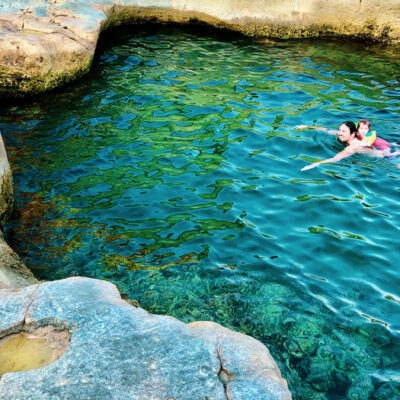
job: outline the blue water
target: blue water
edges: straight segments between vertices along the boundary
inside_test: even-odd
[[[400,399],[400,321],[399,168],[400,159],[377,159],[361,155],[303,172],[299,170],[310,162],[331,157],[344,147],[333,136],[312,130],[296,130],[298,124],[319,125],[335,129],[343,120],[369,118],[379,137],[398,143],[400,115],[400,72],[397,52],[387,48],[335,41],[253,42],[245,39],[192,34],[182,30],[145,28],[142,32],[103,38],[92,73],[78,83],[0,111],[0,123],[15,178],[17,210],[6,230],[7,239],[39,279],[56,279],[78,275],[107,279],[117,284],[123,296],[133,298],[151,312],[173,315],[185,321],[213,320],[265,342],[278,363],[295,399]]]

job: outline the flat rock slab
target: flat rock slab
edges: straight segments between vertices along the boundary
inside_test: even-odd
[[[7,373],[0,377],[0,398],[4,400],[27,399],[43,400],[48,399],[66,399],[194,400],[252,400],[292,399],[287,384],[266,347],[251,337],[232,331],[212,322],[199,322],[186,324],[172,317],[153,315],[122,300],[116,286],[106,281],[79,277],[33,285],[20,289],[0,290],[0,337],[31,327],[52,326],[68,329],[72,335],[68,349],[57,361],[45,367],[28,371]]]

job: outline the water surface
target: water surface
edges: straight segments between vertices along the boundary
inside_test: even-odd
[[[104,39],[93,70],[88,77],[70,87],[0,111],[0,124],[14,173],[18,209],[14,221],[7,226],[7,238],[39,279],[57,279],[78,275],[107,279],[117,284],[123,295],[134,299],[151,312],[173,315],[185,321],[211,320],[253,336],[265,343],[278,363],[296,399],[394,399],[400,397],[400,366],[399,189],[399,159],[375,159],[360,155],[304,172],[299,171],[305,164],[330,157],[343,148],[333,136],[311,130],[296,130],[298,124],[320,125],[335,129],[342,121],[368,117],[380,136],[392,142],[399,141],[400,104],[399,61],[395,53],[380,47],[340,42],[308,41],[255,43],[244,39],[197,35],[180,30],[147,28],[139,33],[125,34],[111,42]]]

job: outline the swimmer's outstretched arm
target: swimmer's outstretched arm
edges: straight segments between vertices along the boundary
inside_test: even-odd
[[[324,160],[308,165],[302,168],[301,171],[303,171],[311,169],[316,167],[321,164],[336,162],[348,157],[352,155],[356,152],[355,150],[350,148],[347,148],[335,155],[334,157]]]
[[[339,132],[336,130],[334,130],[319,126],[302,125],[298,125],[294,128],[299,129],[309,129],[320,130],[325,132],[329,134],[335,135]]]

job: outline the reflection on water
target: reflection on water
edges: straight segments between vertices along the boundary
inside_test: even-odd
[[[392,142],[398,141],[400,81],[397,57],[385,49],[338,42],[283,42],[259,44],[241,39],[229,40],[194,35],[181,31],[151,30],[134,35],[126,35],[111,44],[104,40],[94,71],[86,79],[60,92],[52,93],[23,106],[14,106],[1,113],[0,123],[14,172],[18,209],[15,219],[7,228],[7,238],[40,279],[55,279],[76,275],[104,278],[116,283],[124,295],[137,299],[144,308],[157,313],[166,313],[187,321],[210,319],[255,337],[268,345],[297,399],[392,399],[400,397],[399,366],[400,297],[398,221],[400,216],[398,160],[375,160],[362,155],[302,173],[300,169],[308,163],[334,155],[341,147],[331,135],[295,129],[297,124],[315,124],[334,128],[343,120],[369,117],[379,135]]]

